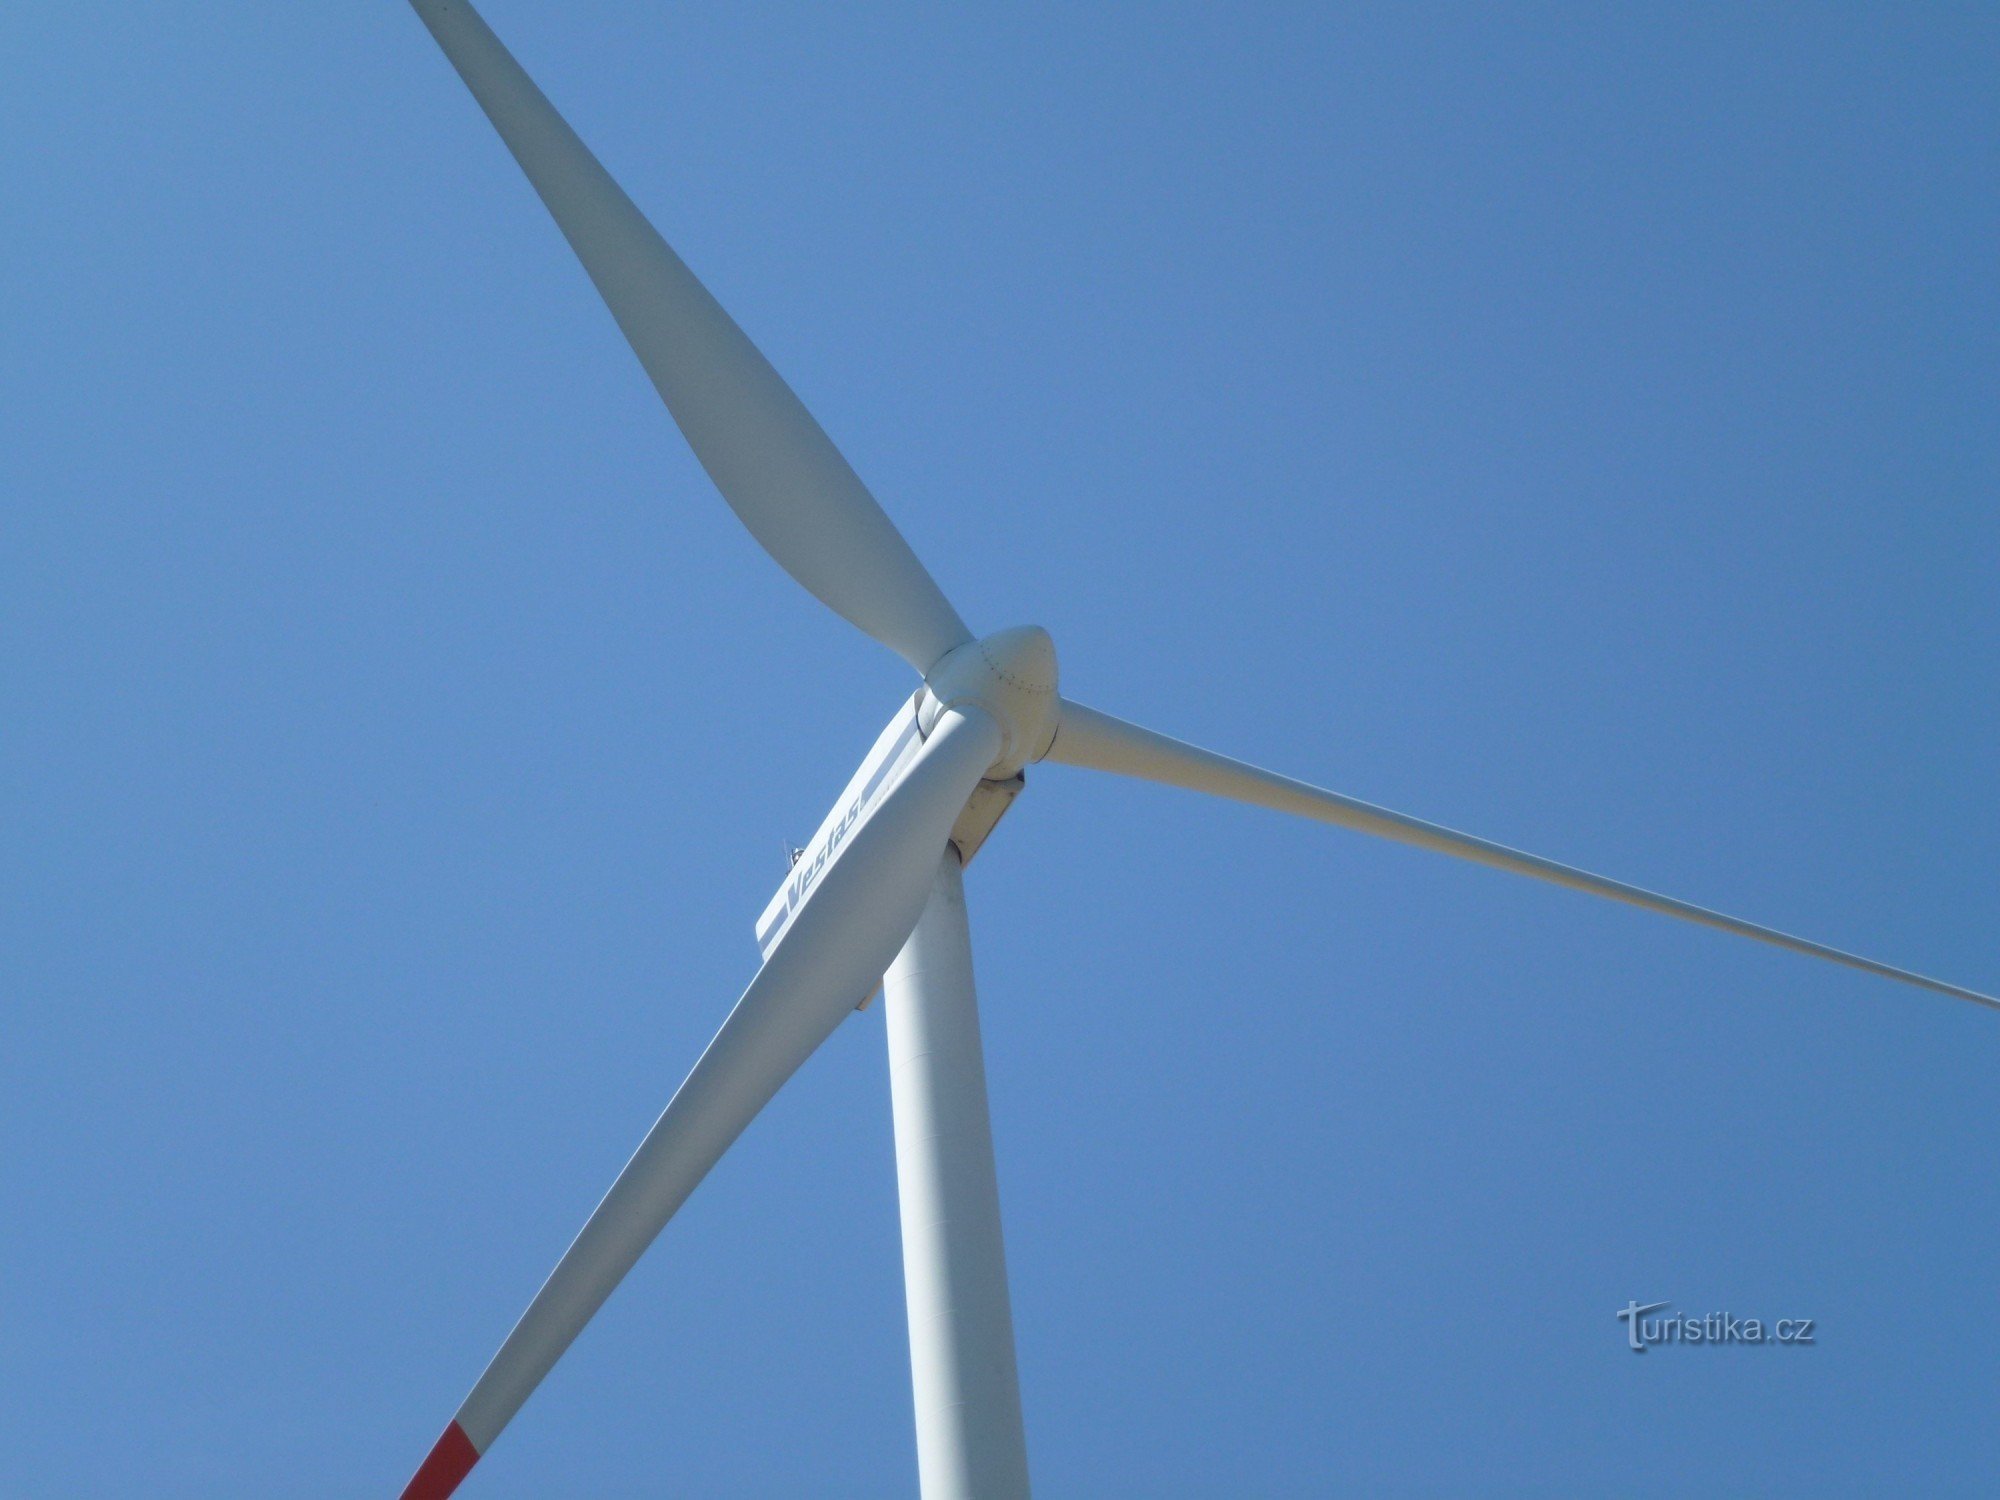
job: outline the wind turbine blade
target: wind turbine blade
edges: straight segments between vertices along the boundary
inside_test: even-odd
[[[1181,742],[1064,699],[1056,736],[1045,760],[1133,776],[1303,816],[1604,897],[2000,1010],[2000,999],[1629,885],[1328,791]]]
[[[762,1107],[855,1006],[877,987],[923,910],[954,820],[1001,746],[998,724],[977,708],[945,713],[901,781],[859,824],[710,1044],[508,1337],[406,1490],[402,1500],[442,1500],[454,1490],[684,1201]]]
[[[415,9],[510,149],[571,245],[707,473],[753,536],[788,573],[829,607],[909,661],[921,674],[971,633],[870,493],[790,388],[632,203],[465,0],[411,0]]]

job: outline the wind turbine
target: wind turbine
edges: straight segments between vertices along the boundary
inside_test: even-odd
[[[411,2],[543,199],[722,497],[774,560],[831,609],[907,660],[923,681],[897,709],[755,926],[763,963],[709,1045],[501,1347],[403,1493],[405,1500],[438,1500],[452,1493],[696,1186],[779,1088],[852,1010],[885,993],[920,1479],[925,1498],[1026,1495],[1028,1473],[961,871],[1023,788],[1026,765],[1046,761],[1147,779],[1287,812],[1569,887],[1992,1007],[1997,999],[1361,802],[1178,741],[1061,697],[1052,640],[1033,625],[976,638],[798,398],[633,205],[465,0]]]

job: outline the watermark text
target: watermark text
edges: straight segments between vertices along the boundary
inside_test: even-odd
[[[1811,1318],[1783,1318],[1772,1320],[1737,1316],[1725,1311],[1698,1316],[1669,1312],[1670,1301],[1641,1304],[1633,1300],[1615,1314],[1625,1324],[1628,1347],[1638,1354],[1663,1345],[1813,1345],[1816,1341],[1816,1320]]]

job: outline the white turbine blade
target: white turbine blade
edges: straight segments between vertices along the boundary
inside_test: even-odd
[[[465,0],[412,0],[413,6],[508,146],[571,245],[700,461],[750,533],[787,572],[829,607],[924,671],[971,634],[905,541],[799,399],[632,203]]]
[[[440,1500],[452,1492],[705,1175],[777,1090],[848,1014],[877,987],[923,910],[954,820],[1002,745],[999,727],[982,710],[946,712],[904,777],[851,834],[778,945],[495,1356],[404,1493],[404,1500]]]
[[[1172,739],[1064,699],[1059,727],[1046,760],[1147,779],[1303,816],[1601,896],[2000,1010],[2000,999],[1784,933],[1343,796]]]

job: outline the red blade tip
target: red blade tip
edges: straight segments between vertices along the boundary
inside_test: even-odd
[[[444,1500],[452,1494],[481,1456],[455,1420],[445,1430],[403,1492],[400,1500]]]

